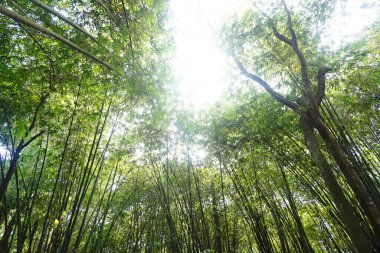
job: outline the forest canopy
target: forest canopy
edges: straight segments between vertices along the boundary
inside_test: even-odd
[[[213,33],[213,45],[224,57],[216,56],[213,62],[223,61],[225,72],[202,63],[202,57],[195,62],[184,61],[183,66],[200,65],[202,72],[231,83],[211,106],[189,105],[180,90],[179,65],[176,52],[181,46],[176,35],[174,6],[187,5],[179,0],[2,0],[0,8],[0,252],[290,252],[380,252],[380,18],[374,14],[372,23],[353,39],[337,44],[325,43],[331,21],[354,0],[252,1],[239,5],[240,11],[223,19],[218,27],[206,22]],[[189,68],[193,77],[188,83],[200,90],[211,79]],[[377,1],[363,1],[359,8],[380,10]],[[183,8],[181,16],[193,11]],[[191,26],[199,23],[189,18]],[[204,13],[205,20],[214,18]],[[194,26],[194,30],[207,28]]]

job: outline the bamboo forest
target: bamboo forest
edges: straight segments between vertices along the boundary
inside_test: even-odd
[[[16,252],[139,253],[190,252],[209,253],[336,252],[369,253],[380,252],[380,2],[376,0],[0,0],[0,253]]]

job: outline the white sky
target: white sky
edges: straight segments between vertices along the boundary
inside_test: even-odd
[[[5,159],[3,158],[9,159],[9,151],[5,148],[7,147],[2,146],[0,142],[0,158],[3,159]]]
[[[175,29],[176,51],[176,56],[173,62],[173,72],[179,83],[178,86],[181,97],[185,107],[189,108],[198,109],[206,108],[213,104],[227,87],[229,83],[228,73],[235,66],[227,66],[228,62],[225,55],[218,46],[215,31],[217,31],[230,15],[242,13],[248,9],[253,0],[171,0],[171,9],[173,13],[173,24]],[[325,43],[338,47],[341,42],[351,40],[360,32],[362,28],[374,22],[380,10],[380,3],[375,0],[347,0],[346,10],[347,16],[336,15],[330,22],[331,26],[329,36],[325,38]],[[362,8],[365,3],[373,8]],[[298,0],[290,0],[293,2]]]
[[[247,7],[247,1],[243,0],[172,0],[171,7],[174,17],[175,37],[177,50],[175,59],[173,61],[173,67],[174,75],[179,79],[179,92],[186,107],[198,109],[212,105],[217,99],[223,90],[227,87],[228,77],[226,70],[228,69],[226,57],[222,51],[218,48],[216,37],[214,30],[218,30],[229,15],[231,15]]]

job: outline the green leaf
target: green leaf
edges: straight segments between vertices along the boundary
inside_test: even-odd
[[[146,4],[151,8],[154,6],[154,2],[156,1],[153,0],[146,0]]]
[[[15,137],[16,139],[20,139],[24,140],[26,136],[28,130],[27,123],[24,121],[20,121],[16,124],[15,128],[15,132],[14,130]]]

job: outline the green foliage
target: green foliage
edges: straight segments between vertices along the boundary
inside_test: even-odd
[[[319,169],[312,160],[300,129],[297,115],[257,87],[237,77],[236,89],[225,94],[225,98],[200,117],[191,111],[182,110],[174,97],[170,65],[173,40],[171,31],[167,29],[169,2],[162,0],[131,1],[127,0],[49,0],[44,2],[88,32],[94,39],[53,14],[26,0],[5,0],[2,5],[62,36],[100,60],[112,66],[113,70],[64,44],[4,15],[0,15],[0,149],[6,148],[10,155],[0,158],[0,187],[4,186],[8,174],[11,179],[0,202],[0,252],[313,252],[356,252]],[[321,115],[350,158],[365,173],[359,174],[368,182],[374,182],[373,195],[378,191],[380,155],[379,146],[379,22],[359,40],[333,53],[320,45],[324,24],[332,14],[336,1],[301,1],[298,8],[289,8],[300,47],[308,62],[314,92],[317,88],[316,72],[322,65],[331,64],[337,72],[328,78],[328,100],[324,100]],[[248,68],[264,78],[286,98],[301,104],[302,90],[299,61],[289,46],[274,37],[273,26],[288,37],[287,14],[281,1],[276,1],[269,6],[257,4],[255,10],[232,20],[222,29],[222,38],[228,51],[241,59]],[[370,238],[376,233],[344,177],[331,157],[327,157],[330,167]],[[322,153],[329,153],[322,144]]]

